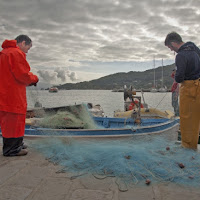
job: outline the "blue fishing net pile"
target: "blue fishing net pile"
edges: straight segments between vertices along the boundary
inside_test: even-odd
[[[92,174],[98,178],[114,177],[120,180],[127,185],[140,184],[149,184],[145,181],[150,180],[151,183],[170,182],[193,186],[200,186],[200,152],[182,148],[180,144],[176,144],[175,141],[171,141],[159,136],[143,136],[141,137],[136,137],[125,140],[120,139],[118,140],[97,140],[84,140],[62,139],[54,138],[37,141],[33,145],[38,151],[43,153],[48,160],[61,166],[60,172],[67,172],[74,173],[74,175],[81,174]]]

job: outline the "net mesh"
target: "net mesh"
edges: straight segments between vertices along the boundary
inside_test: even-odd
[[[52,111],[49,107],[48,111],[44,112],[42,118],[38,120],[36,120],[36,124],[35,125],[40,127],[49,128],[59,129],[62,128],[72,128],[89,129],[93,129],[97,128],[97,126],[88,110],[87,106],[84,104],[79,104],[81,105],[76,105],[58,108],[56,110],[52,108]],[[41,112],[39,111],[37,112],[41,114]]]
[[[76,176],[78,174],[93,174],[95,177],[100,179],[108,177],[112,177],[116,178],[118,185],[122,186],[123,185],[129,186],[137,184],[144,184],[166,182],[170,182],[193,186],[200,186],[200,157],[198,151],[182,148],[180,144],[176,144],[174,141],[170,141],[165,138],[158,136],[141,136],[143,137],[116,140],[85,140],[63,139],[59,139],[55,137],[38,141],[33,145],[38,151],[43,153],[51,162],[59,164],[61,168],[60,172],[67,172],[72,173]]]

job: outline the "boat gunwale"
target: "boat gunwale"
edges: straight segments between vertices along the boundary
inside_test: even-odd
[[[144,136],[157,134],[161,133],[160,134],[164,132],[172,129],[176,127],[177,125],[178,127],[178,123],[177,123],[172,126],[165,129],[160,130],[152,132],[141,133],[130,134],[132,133],[128,134],[124,134],[108,135],[35,135],[25,134],[24,137],[27,138],[31,138],[29,139],[34,138],[32,139],[37,138],[48,138],[52,137],[61,138],[81,138],[79,139],[84,138],[88,139],[92,138],[90,139],[98,138],[96,139],[101,138],[101,139],[106,138],[120,138],[129,137],[140,136]],[[128,130],[130,130],[129,128]],[[132,132],[134,133],[134,131]]]
[[[156,128],[160,126],[163,126],[167,124],[174,123],[172,122],[177,121],[178,123],[178,119],[174,119],[174,120],[169,119],[167,122],[165,122],[157,124],[150,126],[137,127],[137,126],[135,127],[133,126],[129,128],[109,128],[93,129],[66,129],[68,128],[64,129],[57,129],[47,128],[35,127],[30,125],[30,128],[27,128],[31,130],[31,129],[36,130],[40,130],[49,131],[47,130],[54,131],[79,131],[83,132],[87,131],[91,132],[92,131],[97,131],[114,130],[118,131],[116,130],[134,130],[132,131],[136,130],[145,129],[152,128]]]

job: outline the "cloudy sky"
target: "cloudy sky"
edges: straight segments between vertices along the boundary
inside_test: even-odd
[[[58,83],[69,82],[77,82],[94,79],[110,74],[119,72],[138,71],[144,71],[153,67],[153,56],[156,60],[156,66],[161,66],[161,59],[164,59],[164,65],[174,63],[174,54],[168,49],[163,44],[166,34],[172,31],[176,31],[181,34],[184,41],[194,41],[200,47],[200,0],[0,0],[0,44],[6,39],[13,39],[20,34],[26,34],[33,40],[33,46],[27,56],[33,72],[38,74],[44,82],[46,74],[53,81]]]

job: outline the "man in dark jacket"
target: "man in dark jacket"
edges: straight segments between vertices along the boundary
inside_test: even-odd
[[[3,50],[0,53],[0,122],[1,130],[3,138],[3,156],[19,156],[26,155],[28,152],[23,142],[24,131],[25,127],[25,120],[27,107],[26,92],[26,86],[31,85],[35,85],[38,81],[38,77],[30,72],[30,67],[26,59],[26,54],[32,45],[32,41],[28,36],[24,35],[20,35],[14,40],[5,40],[2,45]]]
[[[175,32],[170,32],[166,37],[165,42],[165,46],[166,46],[177,53],[176,57],[175,62],[177,69],[175,76],[175,80],[177,83],[181,83],[180,90],[180,126],[181,134],[182,146],[186,148],[197,149],[198,139],[199,139],[200,119],[200,79],[200,50],[193,42],[188,42],[184,43],[180,35]]]

